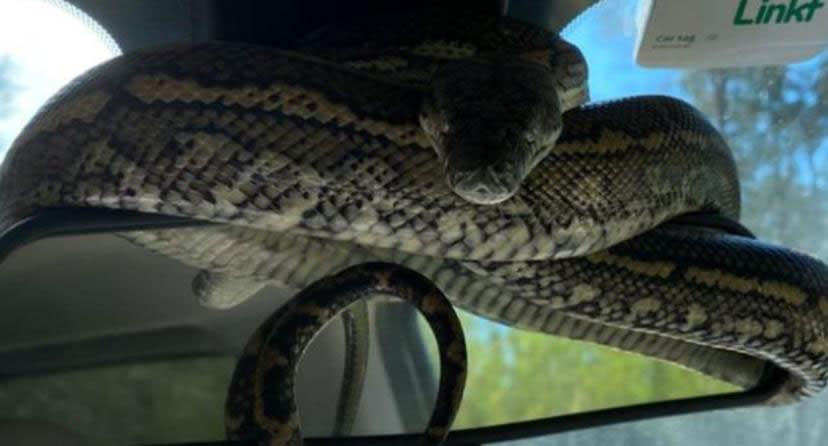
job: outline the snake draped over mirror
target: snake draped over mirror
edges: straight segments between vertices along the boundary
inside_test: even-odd
[[[0,229],[40,209],[59,206],[106,207],[195,218],[218,225],[123,233],[131,241],[211,273],[200,283],[244,290],[238,299],[213,304],[228,307],[249,296],[249,287],[271,285],[296,289],[351,265],[377,260],[405,265],[433,280],[458,307],[511,326],[594,342],[671,361],[748,389],[770,372],[784,371],[784,380],[768,403],[792,401],[823,389],[828,375],[828,268],[816,259],[784,248],[709,228],[676,223],[675,216],[704,211],[737,220],[741,194],[734,161],[726,142],[697,109],[679,100],[660,96],[631,97],[607,103],[587,104],[585,61],[579,51],[557,35],[505,17],[454,16],[435,12],[425,16],[390,16],[376,22],[344,25],[311,36],[294,51],[234,43],[213,43],[138,52],[121,56],[80,76],[45,105],[16,140],[0,171]],[[383,39],[372,42],[362,28]]]

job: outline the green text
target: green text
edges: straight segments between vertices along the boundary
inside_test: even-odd
[[[736,26],[754,25],[774,23],[794,23],[810,22],[813,18],[816,11],[826,5],[821,0],[789,0],[788,3],[770,3],[770,0],[761,0],[761,4],[757,6],[757,2],[749,0],[740,0],[733,22]]]

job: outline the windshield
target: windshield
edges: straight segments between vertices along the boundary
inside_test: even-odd
[[[703,111],[724,135],[735,154],[742,186],[742,222],[761,239],[805,252],[824,261],[828,260],[828,240],[824,236],[828,218],[828,112],[828,50],[803,63],[760,68],[718,69],[696,71],[640,68],[632,61],[635,33],[636,0],[606,0],[593,7],[563,31],[562,35],[582,49],[589,65],[591,99],[598,101],[642,94],[666,94],[687,100]],[[723,444],[754,445],[822,445],[828,432],[823,414],[828,413],[828,395],[824,393],[798,404],[773,408],[752,408],[712,412],[637,422],[511,443],[521,445],[540,444],[573,445],[593,444],[638,445],[652,444],[681,446]]]
[[[828,90],[828,52],[800,64],[776,67],[694,71],[639,68],[632,62],[636,0],[604,0],[576,19],[562,34],[583,51],[589,65],[591,100],[600,101],[642,94],[664,94],[684,99],[703,111],[725,136],[736,155],[742,186],[742,222],[761,239],[805,252],[828,261],[828,244],[821,232],[828,222],[828,203],[825,199],[828,157],[826,110]],[[464,401],[455,428],[476,427],[662,400],[738,391],[732,386],[662,362],[601,347],[539,334],[510,329],[467,314],[462,314],[473,364]],[[796,405],[777,408],[751,408],[638,422],[518,442],[512,444],[609,444],[622,445],[779,444],[818,445],[828,435],[820,414],[828,413],[828,395],[823,394]],[[76,74],[119,52],[112,42],[92,39],[88,41],[66,39],[67,46],[89,50],[73,52],[50,41],[39,45],[37,35],[25,34],[27,19],[18,15],[15,20],[0,21],[0,157],[39,104]],[[186,436],[131,434],[134,441],[219,440],[224,433],[216,427],[218,411],[200,419],[180,421],[191,427]],[[12,404],[35,399],[7,382],[0,386],[0,400],[10,403],[0,418],[41,416],[57,422],[68,419],[63,411],[23,410]],[[231,364],[199,363],[198,373],[203,376],[211,404],[217,404],[225,393]],[[419,431],[428,415],[427,404],[404,418],[405,431]],[[44,406],[53,407],[68,387],[85,390],[64,378],[49,391],[60,395],[40,399]],[[109,402],[90,391],[89,399],[99,400],[98,411],[128,420],[132,415],[111,410]],[[50,29],[65,29],[66,36],[83,36],[69,25],[53,24]],[[139,394],[148,392],[132,382],[135,404],[144,404]],[[40,380],[19,384],[28,388],[46,389]],[[188,410],[165,402],[162,406],[171,413]],[[108,439],[117,434],[86,431],[88,435]],[[4,9],[17,0],[0,0],[0,9]],[[182,372],[162,367],[157,375]],[[138,369],[122,369],[118,372],[133,376]],[[399,389],[405,397],[421,390]],[[183,407],[193,403],[187,399],[176,399]],[[33,7],[31,17],[44,16]],[[400,376],[413,369],[400,367]],[[90,427],[100,419],[88,417]],[[120,432],[114,419],[112,432]],[[406,406],[406,397],[396,403]],[[162,429],[146,428],[156,434]],[[162,376],[151,381],[166,381]]]

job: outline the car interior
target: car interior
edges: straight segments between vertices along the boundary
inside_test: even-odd
[[[0,235],[0,381],[0,404],[15,408],[13,413],[0,413],[0,444],[155,444],[244,444],[223,440],[222,415],[223,393],[192,400],[184,387],[203,379],[217,389],[225,387],[236,358],[256,326],[300,290],[266,287],[241,306],[221,311],[200,306],[190,286],[199,269],[138,247],[119,237],[118,233],[192,227],[212,223],[171,216],[92,208],[56,208],[42,210],[25,218]],[[47,0],[48,6],[79,18],[110,47],[123,54],[151,48],[219,40],[291,49],[297,39],[331,22],[345,22],[376,12],[425,9],[437,6],[457,11],[510,16],[559,32],[584,19],[586,12],[612,0],[568,0],[541,2],[526,0],[489,0],[440,2],[435,0],[365,1],[304,0],[242,1],[200,0]],[[372,331],[365,393],[350,437],[331,437],[336,415],[336,397],[342,384],[345,355],[341,324],[338,320],[316,337],[295,378],[305,444],[417,445],[436,397],[437,379],[434,342],[417,313],[401,303],[378,299],[369,306]],[[751,389],[723,392],[719,386],[705,394],[642,401],[609,407],[580,409],[503,422],[464,426],[452,431],[445,444],[585,444],[585,438],[564,436],[632,422],[697,413],[714,413],[764,403],[780,386],[780,376],[771,369]],[[5,382],[38,387],[40,377],[62,376],[95,369],[172,360],[200,361],[186,373],[169,380],[164,390],[125,397],[135,400],[134,407],[160,419],[146,425],[166,425],[163,435],[154,436],[128,427],[139,419],[129,407],[102,406],[122,425],[84,430],[80,426],[99,426],[95,413],[71,405],[63,389],[52,395],[2,390]],[[90,399],[116,400],[130,382],[160,383],[167,374],[151,375],[137,369],[126,372],[108,388],[108,375],[69,378],[54,385],[56,389],[81,388],[80,382],[88,382]],[[216,428],[208,432],[178,427],[192,418],[208,419]],[[166,401],[179,401],[183,408],[192,406],[191,414],[159,414]],[[608,431],[605,444],[633,444],[619,431]],[[61,405],[74,414],[66,424],[59,422]],[[54,407],[52,415],[37,413],[36,402]],[[480,342],[496,338],[499,329],[492,329]],[[170,376],[177,370],[174,361],[165,366]],[[737,234],[745,228],[721,223]],[[466,398],[485,398],[483,389]],[[218,371],[208,378],[200,368]]]

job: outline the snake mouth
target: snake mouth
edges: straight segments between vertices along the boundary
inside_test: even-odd
[[[499,174],[493,167],[487,167],[473,170],[463,171],[458,171],[448,176],[448,182],[451,189],[462,198],[472,203],[489,205],[502,202],[513,196],[516,192],[520,182],[513,181]]]

